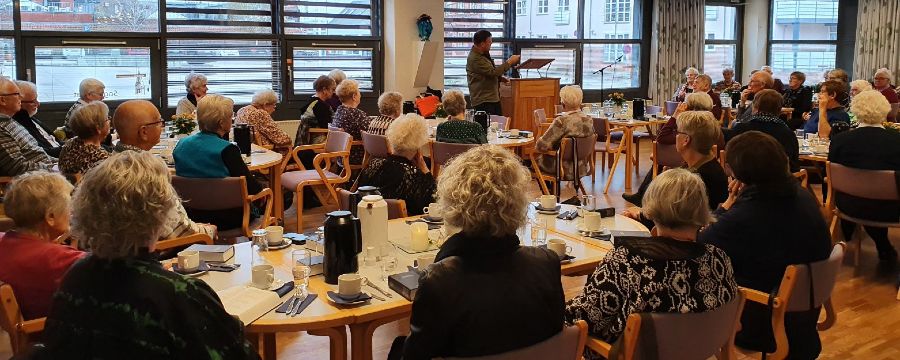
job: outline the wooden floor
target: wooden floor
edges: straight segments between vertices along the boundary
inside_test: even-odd
[[[860,266],[852,267],[847,260],[840,273],[833,300],[838,316],[837,324],[831,329],[821,333],[823,349],[820,359],[900,359],[900,301],[896,300],[899,269],[883,269],[878,266],[874,245],[867,239],[864,243]],[[300,333],[277,335],[278,359],[329,359],[327,338]],[[621,163],[614,177],[608,196],[602,194],[608,172],[601,169],[593,185],[588,177],[585,186],[603,201],[620,211],[626,206],[621,196],[624,190],[624,167]],[[408,332],[408,321],[400,321],[384,325],[375,332],[374,359],[385,359],[393,338]],[[334,209],[334,205],[305,211],[303,216],[304,227],[308,230],[321,225],[325,213]],[[563,277],[563,284],[567,299],[580,293],[586,277]],[[641,148],[641,176],[633,178],[634,190],[651,166],[649,159],[649,143],[645,142]],[[0,359],[9,356],[9,347],[4,334],[0,334]],[[287,230],[296,229],[295,212],[291,208],[286,215]],[[890,237],[896,248],[900,249],[900,232],[891,231]],[[536,197],[540,193],[536,183],[532,183],[528,192]],[[563,191],[563,199],[571,196],[574,192],[570,186]],[[749,359],[751,355],[741,357]]]

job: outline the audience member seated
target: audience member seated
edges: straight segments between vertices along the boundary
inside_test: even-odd
[[[583,293],[566,303],[566,321],[587,320],[590,334],[612,344],[624,331],[629,314],[651,312],[672,313],[705,312],[727,304],[739,292],[729,257],[720,249],[712,245],[696,243],[696,238],[700,228],[712,221],[703,180],[686,169],[673,169],[660,174],[650,185],[645,198],[645,213],[653,221],[655,236],[648,238],[636,238],[617,239],[614,249],[601,262],[585,284]]]
[[[333,80],[335,87],[341,84],[347,77],[343,71],[339,69],[332,69],[327,76]],[[333,92],[331,96],[326,102],[330,107],[332,111],[336,111],[338,107],[343,103],[338,94]]]
[[[760,68],[760,70],[765,72],[772,76],[773,76],[773,87],[772,89],[780,93],[782,93],[783,92],[785,87],[781,79],[777,78],[774,77],[774,74],[772,69],[771,66],[766,65]]]
[[[43,171],[34,171],[17,177],[6,190],[4,202],[5,214],[14,220],[16,225],[14,229],[2,235],[0,239],[0,280],[11,285],[15,294],[25,320],[44,317],[48,315],[53,295],[62,280],[63,276],[73,263],[85,254],[79,250],[57,243],[58,238],[68,233],[72,185],[60,175]]]
[[[270,89],[265,89],[255,93],[252,99],[252,103],[238,110],[236,114],[236,122],[246,123],[252,126],[262,146],[272,146],[274,150],[285,152],[290,149],[292,144],[289,136],[280,129],[277,126],[271,115],[275,110],[278,102],[278,98],[276,93]]]
[[[412,306],[409,337],[395,340],[389,359],[398,359],[401,352],[404,359],[430,359],[438,357],[470,357],[502,353],[541,342],[559,333],[563,326],[564,296],[560,278],[560,259],[554,252],[545,248],[522,246],[516,232],[525,225],[529,196],[521,189],[528,188],[531,176],[512,152],[496,146],[480,146],[461,154],[440,172],[437,199],[443,210],[445,224],[457,232],[445,241],[432,264],[428,266],[419,281],[419,288]]]
[[[398,92],[384,92],[378,99],[379,116],[371,120],[366,131],[371,134],[384,135],[386,130],[393,120],[400,116],[402,112],[403,100],[403,96]]]
[[[72,234],[77,238],[85,240],[92,253],[73,265],[65,276],[53,301],[43,336],[45,347],[36,358],[56,359],[119,358],[126,354],[143,358],[215,359],[259,359],[258,354],[246,340],[242,324],[225,311],[218,296],[204,281],[167,270],[152,256],[168,215],[180,200],[169,182],[169,171],[163,162],[147,152],[126,151],[115,155],[86,173],[73,198]],[[199,102],[201,113],[204,99]]]
[[[847,88],[850,82],[848,73],[842,69],[837,68],[827,72],[826,81],[838,81],[842,83]],[[839,99],[838,100],[845,111],[849,111],[850,107],[850,100],[848,95],[844,97]],[[813,104],[814,109],[818,104]],[[847,92],[847,90],[844,91]]]
[[[358,108],[361,100],[361,95],[359,89],[358,82],[354,80],[348,79],[341,82],[336,89],[336,93],[341,100],[341,104],[334,113],[332,125],[339,128],[351,135],[354,140],[361,140],[361,131],[368,129],[370,120],[364,111]],[[354,165],[361,164],[364,156],[364,148],[360,145],[351,147],[350,159],[350,163]]]
[[[245,176],[249,194],[256,194],[262,190],[262,186],[255,180],[243,160],[239,149],[236,144],[222,139],[230,130],[232,125],[233,101],[229,98],[215,94],[209,94],[198,101],[197,112],[198,125],[200,132],[180,140],[173,152],[176,175],[191,178],[220,178]],[[186,209],[190,218],[197,222],[210,223],[221,229],[232,229],[242,226],[243,208],[211,211],[190,209],[189,205]]]
[[[86,78],[79,83],[79,99],[71,106],[67,112],[65,120],[64,129],[66,139],[70,139],[76,136],[72,131],[69,123],[75,110],[82,106],[94,101],[103,101],[105,97],[105,85],[99,80],[92,78]]]
[[[713,213],[717,220],[700,233],[699,242],[714,245],[724,250],[732,260],[737,285],[768,293],[776,291],[788,265],[810,263],[828,258],[831,250],[831,240],[817,200],[789,173],[787,159],[780,144],[769,135],[756,131],[750,131],[735,137],[726,146],[726,166],[734,178],[729,185],[729,198]],[[759,303],[746,301],[741,321],[742,328],[737,336],[736,345],[756,351],[773,352],[775,345],[772,333],[771,310]],[[820,346],[816,325],[819,309],[807,312],[787,312],[785,325],[790,346],[789,359],[814,359],[819,354]],[[809,289],[796,289],[803,292]]]
[[[755,99],[752,105],[753,116],[745,122],[736,125],[732,128],[723,130],[726,142],[738,135],[750,131],[759,131],[770,135],[780,143],[789,159],[790,168],[791,172],[799,171],[799,145],[795,134],[779,116],[783,101],[782,96],[773,90],[765,89],[756,94]]]
[[[711,111],[715,119],[720,119],[722,112],[722,104],[719,95],[713,92],[711,86],[712,79],[706,74],[702,74],[697,77],[694,83],[694,93],[704,93],[708,94],[713,102],[713,106]]]
[[[706,202],[712,210],[726,199],[728,194],[728,180],[712,149],[713,145],[722,137],[720,127],[709,111],[688,111],[679,115],[677,122],[678,126],[675,147],[685,162],[685,167],[692,172],[697,173],[703,181],[708,198]],[[626,209],[624,215],[640,221],[649,227],[652,226],[652,221],[643,213],[641,208],[635,207]],[[638,193],[627,197],[623,196],[627,201],[640,206],[643,202],[643,194],[639,188]],[[644,182],[650,181],[649,176]]]
[[[0,176],[16,176],[29,171],[43,169],[50,170],[54,165],[54,161],[41,148],[22,125],[13,120],[12,116],[21,111],[21,102],[20,91],[16,83],[5,77],[0,76]]]
[[[864,91],[873,90],[871,84],[866,80],[858,79],[860,80],[855,80],[850,83],[850,87],[849,94],[851,98],[852,103],[852,98]]]
[[[180,99],[177,104],[176,111],[176,115],[183,114],[191,114],[197,111],[197,102],[208,93],[208,80],[205,75],[198,73],[190,73],[186,75],[184,83],[186,88],[186,96]]]
[[[690,67],[685,70],[684,74],[686,79],[685,83],[681,84],[676,90],[672,97],[671,101],[679,102],[683,102],[687,95],[693,92],[694,81],[701,74],[695,67]]]
[[[843,105],[841,105],[844,100],[848,98],[847,89],[847,84],[842,82],[831,80],[821,83],[818,99],[818,107],[813,109],[810,113],[804,115],[806,122],[804,125],[804,131],[808,134],[818,134],[819,138],[827,139],[830,138],[832,127],[836,122],[850,123],[850,118]]]
[[[164,125],[164,121],[156,107],[151,102],[144,100],[129,100],[118,106],[113,117],[113,123],[118,131],[120,138],[113,152],[133,151],[140,152],[149,150],[158,144]],[[174,210],[169,214],[160,237],[161,240],[182,237],[202,232],[215,240],[217,227],[207,224],[198,224],[190,220],[182,204],[178,202]]]
[[[76,137],[67,140],[61,150],[59,161],[59,169],[64,174],[78,174],[83,173],[108,157],[109,153],[100,144],[110,132],[110,125],[109,110],[106,104],[100,101],[93,101],[74,110],[69,119],[69,126]]]
[[[791,73],[789,83],[784,92],[782,107],[794,109],[788,121],[788,126],[792,129],[797,129],[801,128],[804,122],[803,117],[804,113],[811,111],[812,105],[812,88],[803,85],[806,79],[806,75],[802,72],[796,71]],[[780,116],[780,108],[778,113]]]
[[[881,68],[876,71],[873,79],[874,84],[873,89],[877,90],[883,94],[890,104],[900,103],[900,98],[891,86],[893,79],[893,74],[888,68]]]
[[[734,79],[735,73],[734,69],[730,67],[727,67],[722,70],[723,80],[715,83],[713,87],[714,92],[719,93],[730,91],[739,91],[741,87],[741,83]]]
[[[581,106],[583,98],[583,90],[576,85],[562,87],[559,94],[561,103],[563,107],[563,112],[553,120],[552,124],[542,136],[536,141],[536,150],[540,152],[557,151],[563,138],[573,137],[577,138],[590,136],[594,134],[593,119],[581,111]],[[536,160],[541,171],[549,175],[556,175],[557,154],[541,154]],[[590,175],[591,159],[579,159],[577,173],[581,176]],[[563,163],[566,175],[575,175],[574,163],[570,160]],[[573,176],[568,176],[565,180],[574,180]]]
[[[38,119],[34,117],[38,111],[40,104],[38,100],[35,84],[27,81],[17,80],[16,83],[19,88],[21,99],[21,110],[11,117],[26,129],[31,136],[37,143],[48,155],[58,158],[61,150],[61,144],[54,135],[54,131]]]
[[[479,124],[472,121],[468,121],[465,117],[466,101],[463,93],[457,90],[449,90],[444,93],[442,100],[442,104],[449,117],[448,120],[438,125],[436,132],[436,141],[450,143],[487,144],[487,138],[485,129]]]
[[[835,135],[830,144],[828,161],[854,168],[873,170],[887,170],[900,171],[900,135],[894,131],[886,130],[881,123],[890,109],[890,105],[880,92],[871,90],[863,92],[853,98],[851,109],[859,122],[859,128],[847,132]],[[865,200],[836,192],[834,200],[836,205],[842,212],[854,217],[870,220],[888,222],[896,222],[900,216],[900,204],[894,201]],[[897,253],[888,239],[888,229],[866,226],[865,231],[875,241],[880,261],[892,263],[897,261]],[[840,219],[845,240],[851,240],[856,224]],[[858,181],[864,182],[865,178]]]
[[[325,134],[319,134],[314,136],[308,132],[311,128],[327,129],[332,120],[333,115],[333,111],[326,101],[331,98],[335,91],[336,86],[333,79],[324,75],[318,77],[313,83],[315,93],[307,104],[300,109],[300,115],[301,124],[298,128],[295,139],[294,146],[324,143],[326,136]]]
[[[434,201],[434,194],[436,190],[435,180],[427,168],[418,150],[428,143],[427,128],[424,118],[415,114],[406,114],[399,117],[391,123],[387,130],[386,135],[392,149],[392,155],[385,159],[371,162],[369,166],[363,170],[358,180],[360,186],[376,186],[385,198],[405,200],[409,216],[421,215],[424,208]]]
[[[774,86],[774,80],[768,72],[762,71],[756,71],[751,77],[747,88],[741,92],[740,100],[738,104],[737,112],[737,116],[732,123],[733,124],[739,123],[747,120],[752,116],[751,103],[756,93],[765,89],[772,89]]]

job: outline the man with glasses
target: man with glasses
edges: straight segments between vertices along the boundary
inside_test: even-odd
[[[68,126],[69,120],[76,109],[93,101],[103,101],[105,97],[105,85],[99,80],[92,78],[85,78],[79,85],[79,99],[71,106],[66,115],[66,120],[64,128],[65,134],[67,139],[71,138],[75,136]]]
[[[737,110],[738,114],[731,126],[735,124],[747,121],[752,115],[752,108],[751,104],[756,93],[765,89],[774,89],[774,80],[771,74],[765,71],[756,71],[751,77],[747,89],[743,90],[741,93],[740,101]]]
[[[54,161],[41,148],[24,127],[12,119],[13,115],[20,111],[22,106],[20,91],[16,83],[8,78],[0,76],[0,176],[16,176],[29,171],[42,169],[47,170],[53,167]]]
[[[34,117],[38,111],[40,104],[37,96],[35,84],[27,81],[17,80],[16,83],[20,90],[22,100],[21,110],[14,115],[13,119],[25,128],[43,150],[49,155],[58,159],[61,149],[61,144],[53,135],[53,130],[46,126],[38,119]]]

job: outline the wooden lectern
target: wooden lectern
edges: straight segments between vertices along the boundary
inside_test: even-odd
[[[500,87],[501,104],[503,115],[511,118],[512,122],[509,128],[516,129],[534,131],[533,118],[534,110],[543,108],[549,121],[555,117],[555,105],[559,103],[560,78],[531,78],[529,79],[510,79],[510,83],[502,83]]]

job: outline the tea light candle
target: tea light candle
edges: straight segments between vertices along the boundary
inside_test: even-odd
[[[429,245],[428,230],[428,225],[425,223],[419,222],[411,224],[410,245],[413,251],[423,251],[427,249]]]

